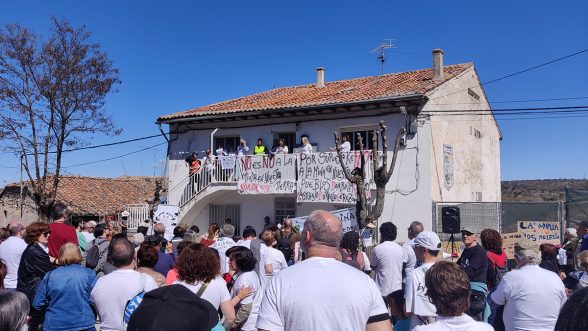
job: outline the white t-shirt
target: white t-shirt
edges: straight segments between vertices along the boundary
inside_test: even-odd
[[[362,255],[363,255],[365,264],[364,267],[364,271],[368,272],[372,271],[369,258],[365,252],[361,251]]]
[[[221,273],[222,274],[229,272],[229,260],[225,254],[228,249],[236,245],[232,238],[224,237],[220,237],[209,247],[217,249],[220,257],[220,261]]]
[[[252,292],[250,296],[244,299],[235,307],[237,312],[239,305],[243,305],[252,303],[252,308],[248,318],[244,325],[242,326],[241,330],[246,331],[257,331],[256,324],[258,318],[259,310],[263,294],[262,286],[256,272],[254,271],[236,274],[236,279],[231,292],[232,297],[236,296],[241,289],[248,287],[252,287]]]
[[[306,144],[303,146],[302,153],[305,154],[309,154],[313,152],[311,144]]]
[[[259,276],[260,274],[262,288],[265,288],[265,286],[267,282],[267,277],[262,276],[266,275],[265,270],[265,265],[272,265],[269,261],[269,255],[267,246],[262,242],[261,244],[260,253],[261,258],[259,259],[262,261],[258,261],[259,269]],[[237,245],[245,247],[251,249],[251,240],[242,240],[237,243]]]
[[[86,241],[90,247],[88,247],[88,249],[90,248],[92,244],[91,243],[95,238],[94,234],[84,231],[80,233],[84,236],[84,237]]]
[[[201,298],[209,302],[218,310],[221,303],[231,300],[231,296],[229,293],[225,280],[219,276],[216,276],[208,285],[202,294]],[[189,284],[180,280],[178,280],[173,283],[176,284],[180,284],[190,289],[193,293],[197,294],[200,289],[202,285],[202,281],[195,284]]]
[[[272,275],[268,275],[268,279],[275,275],[279,271],[288,267],[284,254],[280,251],[272,247],[267,247],[268,249],[268,262],[272,265],[273,271]]]
[[[141,280],[141,273],[134,270],[126,269],[118,269],[109,274],[99,278],[91,293],[91,302],[93,302],[97,310],[101,320],[100,327],[101,330],[119,330],[123,317],[125,306],[129,300],[140,292]],[[146,293],[158,287],[154,280],[146,274],[143,274],[145,278],[144,287]]]
[[[430,301],[426,294],[427,290],[425,284],[425,273],[434,263],[425,263],[411,272],[406,276],[405,301],[406,312],[414,314],[411,320],[411,328],[413,328],[417,325],[421,324],[417,316],[415,315],[426,317],[433,317],[437,316],[435,306]]]
[[[403,263],[406,263],[405,272],[406,275],[416,267],[417,261],[413,246],[414,244],[414,240],[410,240],[401,245],[405,252]]]
[[[351,150],[351,145],[349,141],[344,141],[340,146],[341,152],[350,152]]]
[[[380,290],[383,297],[393,292],[402,288],[402,268],[405,252],[400,245],[395,242],[390,241],[386,241],[374,247],[371,259],[370,259],[372,268],[376,270],[375,279],[376,284]]]
[[[543,269],[536,265],[527,265],[518,270],[514,270],[504,275],[496,290],[491,295],[491,300],[500,305],[505,305],[503,319],[507,330],[553,330],[561,308],[567,299],[563,282],[554,272]]]
[[[427,325],[417,326],[413,331],[494,331],[494,328],[490,325],[486,323],[473,320],[470,316],[464,314],[460,316],[450,317],[438,317],[437,322]]]
[[[331,258],[312,257],[283,270],[270,280],[266,289],[262,302],[257,324],[258,328],[272,331],[285,330],[328,330],[347,331],[364,330],[370,318],[373,322],[385,320],[389,318],[387,309],[379,291],[372,279],[362,272],[346,264]]]
[[[0,260],[3,261],[7,268],[7,273],[4,280],[4,287],[8,289],[14,289],[17,287],[18,277],[18,270],[22,255],[27,246],[26,242],[23,239],[16,236],[11,236],[4,241],[0,245]]]

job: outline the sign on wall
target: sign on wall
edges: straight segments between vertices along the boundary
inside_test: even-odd
[[[354,203],[356,202],[356,191],[355,184],[350,183],[346,178],[343,170],[341,166],[336,152],[324,153],[298,154],[298,163],[297,202],[304,202]],[[344,159],[344,163],[350,172],[357,168],[359,170],[361,163],[360,152],[355,152],[343,153]],[[371,151],[365,151],[365,168],[366,178],[365,182],[368,183],[371,176]],[[370,193],[368,188],[366,194],[368,198]]]
[[[333,211],[330,212],[334,215],[341,221],[342,228],[342,232],[345,233],[351,231],[359,231],[359,228],[357,220],[355,207],[350,208],[342,209]],[[308,217],[308,216],[301,217],[291,218],[295,226],[301,231],[303,230],[304,223]]]
[[[296,177],[295,164],[296,156],[291,154],[277,154],[272,157],[266,156],[239,156],[238,161],[237,185],[239,194],[264,194],[287,193],[294,193],[296,186]]]
[[[454,181],[453,157],[453,147],[450,145],[443,144],[443,154],[444,176],[444,185],[447,190],[451,189],[453,187]]]

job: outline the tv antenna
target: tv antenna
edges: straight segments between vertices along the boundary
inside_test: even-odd
[[[381,75],[385,74],[384,73],[385,52],[385,49],[391,48],[395,48],[395,45],[391,42],[395,39],[384,39],[388,41],[387,43],[382,43],[377,47],[370,52],[374,53],[379,52],[379,56],[377,58],[380,60],[381,64]]]

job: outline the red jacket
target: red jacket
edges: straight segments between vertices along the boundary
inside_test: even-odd
[[[50,230],[51,232],[48,241],[49,255],[55,258],[58,258],[60,248],[66,243],[74,243],[78,246],[78,241],[76,232],[74,227],[71,225],[59,222],[49,223]]]

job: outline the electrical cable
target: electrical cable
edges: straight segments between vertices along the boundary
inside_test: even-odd
[[[156,147],[166,144],[168,143],[166,142],[162,143],[160,143],[152,146],[141,149],[133,152],[127,153],[117,156],[105,159],[94,161],[78,164],[71,165],[67,166],[62,166],[62,168],[70,168],[75,167],[92,164],[104,162],[117,159],[123,157],[141,152]]]
[[[492,101],[488,101],[490,104],[519,103],[542,102],[553,101],[579,100],[584,99],[588,99],[588,96],[582,96],[578,97],[566,97],[558,98],[536,99],[532,99],[514,100]],[[430,103],[430,105],[457,105],[455,104],[464,105],[480,105],[480,102],[469,102],[459,103],[447,103],[443,104],[439,103]]]
[[[545,62],[541,64],[537,65],[518,71],[514,73],[503,76],[486,82],[481,83],[477,85],[461,90],[445,95],[439,96],[435,98],[430,99],[429,101],[435,100],[455,94],[463,92],[473,88],[479,87],[491,84],[511,77],[530,71],[536,69],[561,61],[580,54],[588,52],[588,48],[581,50],[567,55],[556,59]]]
[[[70,149],[65,149],[61,151],[62,153],[66,152],[70,152],[82,150],[92,149],[111,146],[137,141],[153,138],[163,136],[163,134],[158,134],[156,135],[148,136],[130,139],[116,142],[90,146],[76,148]],[[48,154],[53,154],[57,153],[57,151],[49,151]],[[33,155],[33,153],[24,153],[27,155]],[[38,153],[38,155],[43,155],[46,153]]]

